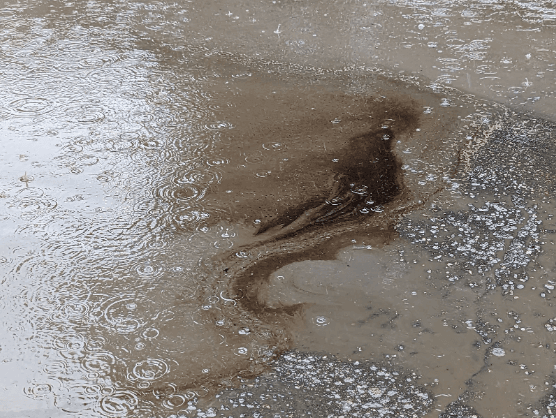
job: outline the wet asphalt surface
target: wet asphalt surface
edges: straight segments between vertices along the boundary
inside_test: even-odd
[[[553,216],[550,210],[555,190],[556,168],[554,164],[556,125],[546,120],[506,110],[485,144],[469,161],[470,171],[451,180],[450,192],[481,201],[460,210],[445,210],[438,201],[420,213],[410,215],[396,227],[397,231],[414,246],[425,250],[431,262],[442,268],[442,276],[437,274],[434,281],[442,281],[446,289],[458,284],[471,288],[479,294],[497,293],[509,298],[519,297],[521,290],[538,281],[529,282],[531,270],[547,268],[548,272],[554,270],[554,259],[545,268],[539,265],[539,256],[556,231],[548,225]],[[393,359],[384,358],[381,362],[340,360],[326,353],[293,351],[282,356],[272,364],[272,371],[252,380],[242,380],[239,387],[221,392],[210,406],[201,407],[194,398],[182,412],[182,416],[215,417],[406,417],[434,416],[441,418],[474,418],[494,416],[490,410],[483,413],[474,407],[475,400],[488,398],[488,387],[479,388],[473,383],[481,379],[481,374],[494,371],[492,359],[506,355],[504,348],[509,339],[515,341],[514,331],[520,331],[518,325],[505,329],[489,322],[484,309],[473,322],[477,350],[483,354],[483,368],[468,373],[467,388],[441,410],[436,409],[436,399],[419,374],[396,366]],[[516,415],[549,418],[556,417],[556,384],[549,362],[540,365],[540,372],[546,374],[545,395],[530,403]],[[534,286],[536,297],[529,301],[531,305],[545,303],[555,283],[544,275],[544,286]],[[547,358],[555,359],[556,346],[549,337],[543,348],[549,353]],[[548,320],[545,325],[549,333],[556,321]],[[512,311],[516,325],[520,323],[519,314]],[[508,403],[513,402],[512,393],[508,393]]]

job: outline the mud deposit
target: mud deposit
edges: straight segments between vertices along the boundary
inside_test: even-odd
[[[163,380],[182,390],[193,390],[204,384],[207,389],[235,376],[253,376],[267,369],[270,361],[296,345],[295,332],[306,333],[303,323],[308,299],[296,299],[286,279],[276,283],[275,275],[298,262],[304,266],[310,260],[334,260],[341,249],[352,244],[355,238],[362,239],[363,248],[384,247],[398,235],[394,228],[404,214],[422,206],[445,187],[444,182],[457,172],[464,159],[463,151],[470,152],[469,141],[446,140],[438,131],[450,124],[460,127],[462,116],[472,125],[477,117],[461,104],[428,114],[422,112],[448,98],[408,84],[402,97],[399,92],[399,82],[389,81],[378,74],[369,74],[360,78],[367,83],[365,92],[347,94],[334,88],[334,84],[342,81],[324,77],[315,85],[305,85],[302,77],[294,87],[278,90],[272,77],[254,75],[239,84],[255,83],[256,92],[242,86],[247,93],[234,100],[252,117],[257,117],[255,107],[271,117],[271,122],[243,124],[234,119],[234,114],[221,114],[220,118],[230,121],[235,127],[218,146],[217,152],[228,157],[227,167],[220,168],[221,181],[206,192],[205,204],[229,208],[227,213],[220,213],[203,221],[189,240],[192,245],[227,234],[232,250],[219,250],[192,271],[201,287],[192,295],[188,289],[182,299],[195,297],[202,308],[199,315],[206,341],[197,341],[196,357],[192,358],[190,350],[176,351],[175,359],[181,366],[167,369]],[[184,324],[174,320],[158,330],[161,337],[174,340],[187,333]],[[418,163],[430,168],[422,177],[403,174],[412,168],[401,150],[411,152]],[[159,347],[155,345],[143,348],[146,355],[154,357]],[[352,290],[368,293],[371,289],[353,282]],[[177,303],[173,310],[190,308]],[[335,286],[335,279],[329,277],[331,291]],[[193,233],[181,227],[180,234]],[[455,98],[449,98],[455,103],[465,103]],[[436,132],[438,139],[434,141],[431,132]],[[326,297],[315,293],[314,298]]]

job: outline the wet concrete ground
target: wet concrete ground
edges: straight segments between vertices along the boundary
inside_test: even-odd
[[[307,416],[330,417],[553,417],[556,410],[553,292],[554,172],[553,5],[536,3],[485,3],[245,2],[223,3],[7,2],[1,7],[0,139],[2,143],[0,272],[2,280],[0,360],[0,417],[84,416],[111,417],[266,417]]]

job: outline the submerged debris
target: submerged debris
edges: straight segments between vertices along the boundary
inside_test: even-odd
[[[523,289],[523,283],[528,281],[527,269],[537,258],[541,250],[542,217],[535,197],[544,201],[556,191],[553,183],[556,173],[550,157],[556,152],[551,136],[556,127],[549,122],[543,121],[544,127],[533,136],[525,121],[519,120],[517,115],[511,113],[503,124],[504,128],[493,132],[488,144],[473,161],[465,179],[452,182],[452,191],[463,196],[469,196],[473,201],[467,210],[445,210],[437,206],[432,209],[434,216],[426,220],[408,218],[397,227],[400,234],[414,244],[420,245],[429,251],[431,261],[447,265],[446,279],[452,282],[471,276],[482,276],[487,289],[502,288],[503,293],[513,295],[515,289]],[[476,288],[477,282],[473,281],[468,286]]]
[[[540,402],[541,406],[541,410],[537,409],[533,410],[534,417],[543,418],[556,418],[556,394],[554,391],[548,395]],[[554,384],[553,387],[556,387]]]
[[[458,400],[458,401],[453,402],[447,406],[445,411],[439,415],[439,418],[481,418],[481,416],[476,412],[474,408],[468,406]]]
[[[415,222],[407,221],[399,227],[399,232],[413,243],[421,245],[431,253],[431,260],[443,263],[459,259],[464,262],[448,270],[447,279],[452,282],[460,279],[463,272],[471,270],[482,276],[493,270],[495,281],[490,280],[489,287],[501,286],[503,290],[509,292],[514,290],[520,282],[524,282],[528,280],[525,268],[540,252],[538,224],[540,224],[535,207],[521,208],[500,201],[495,203],[487,202],[481,206],[469,205],[469,210],[457,212],[437,210],[438,216],[426,221]]]

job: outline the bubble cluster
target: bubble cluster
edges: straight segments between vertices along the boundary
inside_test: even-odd
[[[429,412],[434,404],[433,396],[418,383],[419,378],[416,374],[368,361],[342,361],[330,356],[299,352],[289,352],[275,362],[271,373],[257,378],[253,381],[244,381],[240,388],[222,392],[217,396],[218,400],[212,403],[211,408],[199,409],[194,402],[190,401],[186,416],[207,417],[236,417],[246,415],[256,417],[318,416],[323,417],[382,417],[413,418],[423,416]]]

